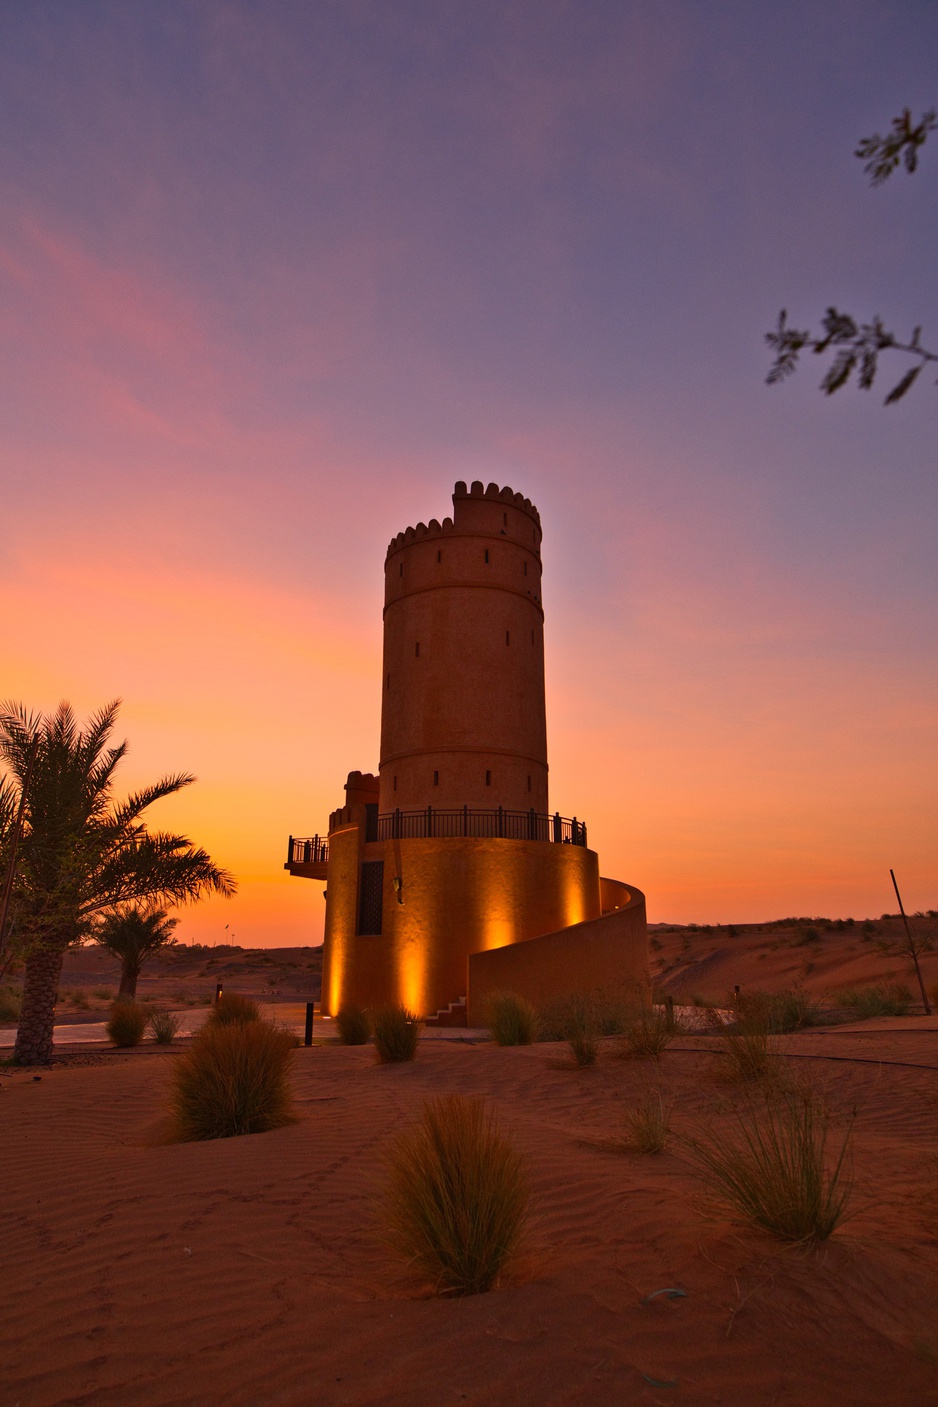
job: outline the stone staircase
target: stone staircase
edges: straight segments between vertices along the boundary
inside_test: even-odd
[[[462,1027],[467,1027],[467,998],[463,996],[445,1007],[438,1010],[436,1014],[425,1018],[424,1025],[428,1027],[447,1027],[451,1028]]]

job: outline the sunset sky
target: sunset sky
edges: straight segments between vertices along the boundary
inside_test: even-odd
[[[767,388],[765,334],[782,306],[805,328],[833,303],[938,348],[938,134],[923,150],[919,170],[871,191],[853,148],[903,109],[938,106],[938,9],[932,0],[734,0],[392,0],[35,0],[0,6],[0,479],[0,695],[46,710],[67,697],[82,714],[120,695],[126,788],[169,770],[192,770],[199,785],[152,810],[152,822],[183,829],[239,876],[240,896],[184,913],[181,938],[261,945],[320,941],[323,887],[283,873],[287,835],[324,831],[350,768],[377,769],[384,549],[399,529],[448,513],[455,479],[505,483],[534,500],[543,517],[551,807],[585,818],[604,873],[644,889],[651,920],[742,921],[796,914],[871,915],[896,908],[887,873],[894,866],[910,910],[938,906],[938,394],[932,373],[896,408],[881,403],[907,362],[886,360],[875,393],[817,391],[826,362],[812,357],[785,387]]]

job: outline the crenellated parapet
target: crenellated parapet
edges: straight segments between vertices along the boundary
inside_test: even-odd
[[[473,511],[480,502],[503,509],[508,506],[526,515],[536,527],[534,542],[540,541],[540,518],[538,510],[531,500],[507,486],[501,488],[494,482],[485,487],[481,481],[473,481],[468,488],[464,481],[457,481],[453,494],[454,516],[444,518],[441,522],[434,518],[427,523],[421,522],[398,533],[389,543],[387,556],[420,539],[440,537],[465,530],[478,530],[478,515]]]

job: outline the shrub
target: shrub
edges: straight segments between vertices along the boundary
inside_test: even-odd
[[[912,1004],[912,993],[907,986],[897,983],[890,984],[881,983],[857,988],[843,990],[835,995],[835,999],[839,1006],[854,1009],[861,1018],[867,1018],[881,1016],[902,1016],[907,1014]]]
[[[261,1018],[259,1005],[251,998],[235,993],[223,993],[212,1008],[208,1021],[216,1025],[245,1024],[259,1022]]]
[[[822,1018],[821,1010],[811,997],[801,987],[793,987],[777,993],[770,993],[758,990],[748,991],[740,995],[736,1005],[740,1017],[763,1027],[771,1034],[786,1033],[819,1024]]]
[[[645,1092],[637,1101],[634,1108],[626,1110],[624,1117],[626,1142],[642,1154],[657,1154],[664,1150],[669,1132],[670,1108],[665,1107],[659,1090],[653,1089]]]
[[[401,1005],[389,1005],[377,1009],[373,1016],[373,1034],[379,1063],[395,1063],[413,1060],[416,1054],[422,1024],[416,1015]]]
[[[360,1007],[350,1004],[342,1007],[337,1013],[335,1019],[335,1025],[340,1041],[345,1044],[352,1045],[362,1045],[367,1043],[371,1035],[371,1023],[367,1013]]]
[[[149,1025],[154,1040],[158,1045],[170,1045],[181,1027],[181,1018],[173,1013],[162,1010],[151,1012],[149,1018]]]
[[[123,1000],[114,1003],[105,1029],[109,1038],[116,1046],[123,1048],[135,1047],[140,1044],[146,1028],[149,1014],[143,1007],[134,1002]]]
[[[77,1009],[84,1010],[89,1009],[90,1003],[86,991],[82,988],[73,988],[67,994],[68,998]]]
[[[629,1006],[620,995],[607,991],[600,990],[587,993],[572,993],[558,998],[542,1006],[538,1011],[537,1038],[542,1041],[560,1041],[569,1039],[571,1024],[584,1008],[588,1009],[596,1034],[605,1036],[621,1034],[627,1025]]]
[[[114,996],[113,988],[101,986],[93,989],[93,996],[99,1000],[112,1001]]]
[[[679,1029],[676,1023],[669,1019],[668,1013],[663,1009],[643,1000],[631,1013],[625,1025],[620,1053],[625,1057],[658,1059]]]
[[[427,1101],[420,1123],[399,1135],[389,1154],[385,1207],[390,1239],[410,1264],[428,1279],[438,1293],[473,1294],[493,1289],[517,1248],[526,1221],[529,1192],[522,1159],[509,1140],[500,1131],[484,1100],[453,1095]]]
[[[187,1051],[174,1062],[171,1108],[176,1123],[177,1135],[183,1141],[214,1139],[263,1132],[290,1122],[293,1116],[288,1078],[295,1048],[294,1036],[266,1022],[257,1020],[223,1023],[207,1021]]]
[[[694,1163],[720,1199],[744,1218],[783,1240],[797,1242],[823,1241],[829,1237],[844,1217],[851,1189],[849,1161],[850,1128],[836,1154],[828,1155],[828,1121],[811,1090],[790,1089],[737,1112],[737,1136],[729,1141],[716,1136],[684,1140]]]
[[[493,1039],[500,1046],[530,1045],[534,1041],[537,1030],[537,1014],[535,1008],[526,999],[508,991],[490,993],[487,1004],[487,1023]]]
[[[593,1003],[587,998],[580,997],[572,1003],[566,1030],[566,1038],[577,1066],[585,1068],[596,1063],[599,1051],[599,1045],[597,1037],[598,1021]]]
[[[722,1035],[721,1051],[726,1055],[731,1076],[742,1081],[760,1080],[766,1078],[774,1064],[774,1058],[769,1050],[768,1031],[765,1024],[753,1019],[737,1022],[735,1029],[725,1029]]]
[[[0,1021],[18,1021],[21,1009],[21,995],[14,988],[0,989]]]

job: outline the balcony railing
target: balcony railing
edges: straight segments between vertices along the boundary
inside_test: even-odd
[[[311,838],[296,838],[290,835],[288,843],[288,857],[287,864],[325,864],[328,860],[328,844],[326,840],[318,835]]]
[[[378,840],[425,838],[449,838],[464,837],[546,841],[587,846],[587,825],[576,818],[565,818],[556,813],[552,816],[531,811],[511,811],[501,807],[483,810],[465,806],[457,810],[440,809],[429,806],[418,811],[395,811],[378,815],[376,833],[371,838]]]
[[[560,843],[587,847],[587,826],[577,819],[528,811],[514,811],[503,808],[478,809],[465,806],[458,809],[437,809],[429,806],[417,811],[397,810],[379,815],[376,806],[366,808],[365,842],[400,839],[447,838],[500,838]],[[328,842],[318,835],[310,838],[289,837],[287,864],[325,864],[328,860]]]

